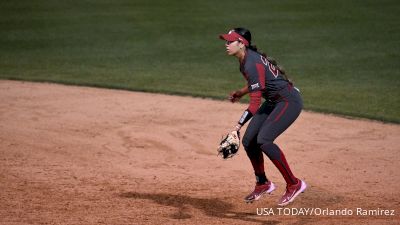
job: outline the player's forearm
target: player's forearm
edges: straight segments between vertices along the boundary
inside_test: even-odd
[[[239,90],[241,94],[241,96],[243,96],[249,93],[248,87],[246,84],[244,87]]]

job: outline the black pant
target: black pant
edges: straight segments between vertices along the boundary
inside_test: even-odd
[[[297,90],[289,87],[280,92],[279,100],[273,103],[268,101],[265,101],[251,120],[243,137],[242,142],[248,156],[252,163],[256,176],[264,174],[263,157],[262,152],[264,152],[280,171],[288,184],[297,182],[297,178],[293,175],[282,151],[277,145],[273,143],[275,139],[287,129],[298,117],[303,107],[302,98]]]

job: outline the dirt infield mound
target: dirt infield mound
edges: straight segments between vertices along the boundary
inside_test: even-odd
[[[399,174],[400,126],[364,120],[356,120],[308,112],[303,112],[297,121],[276,141],[282,148],[292,166],[294,173],[309,184],[309,189],[292,204],[284,209],[277,208],[276,203],[285,187],[283,179],[273,164],[266,160],[267,176],[277,184],[277,191],[253,204],[245,204],[242,199],[253,188],[254,180],[250,163],[241,147],[239,155],[232,159],[224,161],[216,157],[216,146],[223,134],[230,130],[247,105],[203,99],[60,85],[9,81],[0,81],[0,224],[276,224],[317,222],[321,224],[354,223],[374,224],[397,223],[400,218],[400,178]]]

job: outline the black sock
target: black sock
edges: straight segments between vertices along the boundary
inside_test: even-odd
[[[266,184],[264,183],[268,182],[268,180],[265,174],[265,173],[261,174],[257,174],[255,175],[256,177],[257,184]]]

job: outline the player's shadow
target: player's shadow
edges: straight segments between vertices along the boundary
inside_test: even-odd
[[[236,212],[232,211],[233,205],[220,200],[216,198],[207,199],[191,197],[183,195],[178,195],[158,193],[147,193],[127,192],[120,194],[120,197],[136,199],[146,199],[151,200],[160,205],[171,206],[175,207],[178,211],[170,216],[171,218],[176,219],[187,219],[192,217],[188,211],[187,206],[191,206],[204,212],[204,214],[211,217],[215,217],[229,219],[233,219],[251,222],[257,222],[261,224],[270,225],[281,223],[278,221],[265,221],[254,218],[255,214],[251,213],[240,212]]]

